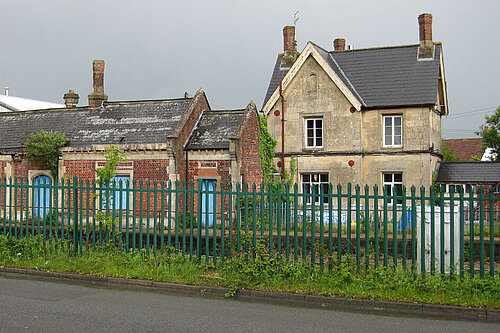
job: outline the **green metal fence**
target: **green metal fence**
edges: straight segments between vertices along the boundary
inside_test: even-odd
[[[262,244],[271,257],[281,260],[303,261],[320,268],[346,260],[354,260],[358,267],[402,267],[423,273],[495,275],[499,268],[500,236],[500,198],[495,197],[491,188],[486,196],[483,187],[476,193],[453,192],[445,193],[443,187],[437,194],[434,188],[414,188],[390,191],[386,188],[332,185],[307,188],[256,185],[220,184],[205,187],[200,179],[199,183],[159,182],[113,182],[100,186],[94,182],[76,179],[36,183],[20,178],[10,179],[2,178],[0,182],[0,233],[12,237],[35,237],[40,243],[69,241],[76,253],[82,253],[84,248],[94,248],[105,245],[118,247],[127,252],[133,252],[139,249],[154,253],[173,252],[191,256],[202,262],[218,264],[234,256],[255,256],[257,245]]]

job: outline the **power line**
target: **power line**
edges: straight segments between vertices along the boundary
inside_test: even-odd
[[[494,106],[490,107],[488,107],[477,109],[471,110],[453,114],[452,115],[447,117],[448,118],[453,118],[457,116],[464,115],[469,115],[472,113],[476,113],[478,112],[483,113],[487,113],[484,111],[493,111],[497,108]]]

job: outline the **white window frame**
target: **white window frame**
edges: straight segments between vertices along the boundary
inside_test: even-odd
[[[392,199],[394,186],[400,185],[401,190],[402,192],[403,182],[403,173],[401,172],[383,172],[382,175],[382,184],[384,189],[387,185],[389,188],[386,192],[389,199],[388,199],[387,203],[392,203]],[[395,175],[401,175],[401,181],[395,181]],[[391,181],[385,181],[386,175],[391,175]],[[397,204],[401,204],[403,202],[399,199],[398,198],[397,203]]]
[[[323,199],[323,203],[328,203],[328,195],[327,197],[330,182],[329,181],[329,174],[324,172],[323,173],[319,172],[320,173],[301,173],[301,182],[302,188],[307,194],[311,194],[314,185],[315,191],[315,204],[319,203],[320,195],[320,189],[323,185],[323,194],[325,195]],[[306,203],[311,204],[311,197],[307,196]],[[326,176],[326,180],[321,181],[322,176]],[[309,182],[304,180],[305,176],[309,178]]]
[[[382,119],[383,125],[383,146],[386,147],[402,147],[403,143],[403,119],[402,115],[398,114],[399,115],[383,115]],[[395,139],[398,135],[395,135],[395,121],[396,117],[400,119],[400,136],[399,134],[400,140],[400,144],[395,144]],[[391,132],[390,137],[391,139],[389,143],[386,140],[386,133],[387,129],[386,124],[386,119],[391,119]]]
[[[304,119],[305,136],[304,134],[305,141],[305,147],[314,149],[323,148],[324,144],[324,124],[323,117],[309,117]],[[313,125],[312,129],[313,133],[312,139],[313,141],[313,145],[309,145],[308,142],[310,137],[308,135],[309,130],[308,123],[309,121],[313,121]],[[317,137],[317,121],[321,121],[321,137]],[[317,145],[317,141],[319,138],[321,141],[321,145]]]

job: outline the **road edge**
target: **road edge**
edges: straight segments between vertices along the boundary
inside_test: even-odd
[[[0,276],[10,278],[17,278],[32,279],[51,282],[62,282],[92,287],[103,287],[115,289],[153,292],[158,293],[217,298],[301,307],[326,309],[349,312],[366,313],[382,315],[408,316],[429,319],[444,319],[500,323],[500,309],[487,309],[429,304],[422,304],[373,300],[343,298],[301,294],[261,291],[223,287],[190,285],[142,280],[69,273],[50,272],[27,269],[0,267]]]

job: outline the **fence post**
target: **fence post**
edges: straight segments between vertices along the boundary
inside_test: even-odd
[[[490,233],[489,247],[490,251],[490,276],[493,278],[495,274],[494,263],[495,256],[494,253],[494,214],[495,208],[493,198],[493,187],[491,184],[489,187],[489,211]]]
[[[74,250],[74,254],[76,254],[78,250],[78,208],[78,201],[77,188],[77,184],[78,180],[76,176],[73,179],[72,188],[73,186],[73,230]]]

